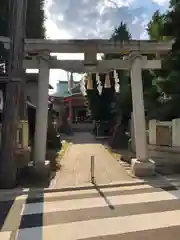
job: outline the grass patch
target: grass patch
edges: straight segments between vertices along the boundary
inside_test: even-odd
[[[123,156],[121,154],[116,151],[117,150],[111,149],[109,146],[105,148],[108,150],[108,151],[115,159],[120,160],[120,158]]]
[[[62,141],[62,145],[61,149],[57,154],[55,162],[55,169],[58,170],[61,168],[61,160],[65,154],[70,144],[70,142],[68,141]]]
[[[117,160],[119,160],[124,162],[131,163],[131,159],[136,157],[135,153],[134,153],[130,151],[128,150],[130,149],[119,149],[121,150],[111,149],[108,145],[106,148],[111,155]]]
[[[50,160],[51,167],[51,171],[58,171],[61,167],[61,160],[66,152],[70,144],[70,142],[66,141],[62,141],[62,145],[60,150],[54,149],[48,149],[47,154],[47,159]]]
[[[119,159],[123,156],[119,153],[112,152],[111,154],[112,154],[114,158]]]

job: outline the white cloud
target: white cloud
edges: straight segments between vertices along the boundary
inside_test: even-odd
[[[64,29],[60,30],[57,26],[51,19],[47,19],[45,23],[46,31],[46,36],[47,38],[56,39],[68,39],[73,37],[65,30]]]
[[[112,32],[114,27],[118,25],[122,21],[127,23],[129,29],[133,37],[139,39],[148,39],[147,33],[145,30],[146,25],[154,11],[160,8],[161,9],[167,8],[169,0],[147,0],[143,1],[139,0],[65,0],[46,0],[45,10],[47,18],[45,25],[47,30],[46,34],[48,38],[55,39],[87,38],[108,38]],[[66,74],[59,70],[52,70],[50,80],[54,87],[57,80],[66,78]],[[80,57],[72,55],[71,56],[67,55],[63,56],[59,55],[60,58],[70,58],[72,59]],[[79,58],[82,59],[82,56]]]
[[[151,0],[154,2],[160,5],[164,5],[169,3],[169,0]]]
[[[45,25],[46,29],[46,36],[47,38],[56,39],[68,39],[73,37],[64,29],[60,30],[57,26],[55,22],[51,19],[51,16],[49,12],[49,8],[52,4],[52,0],[47,0],[49,1],[46,1],[45,9],[46,17]],[[54,87],[52,88],[56,89],[56,85],[58,80],[67,80],[67,72],[63,70],[59,69],[54,69],[50,70],[50,84]],[[76,55],[77,56],[66,54],[57,54],[58,59],[75,59],[82,58],[82,56]],[[80,78],[79,74],[75,74],[74,78],[76,79],[74,80],[80,80]],[[63,16],[59,15],[58,20],[62,20],[63,18]]]

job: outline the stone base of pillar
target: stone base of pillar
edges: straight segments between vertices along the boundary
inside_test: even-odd
[[[40,163],[42,162],[35,163],[35,165],[33,167],[33,172],[36,178],[44,179],[48,179],[50,177],[51,169],[50,165],[50,161],[46,161],[44,162]]]
[[[155,163],[154,161],[150,159],[146,161],[139,161],[138,159],[134,158],[131,161],[131,172],[134,176],[141,177],[147,177],[155,175]]]

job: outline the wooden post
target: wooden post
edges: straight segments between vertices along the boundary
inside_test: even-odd
[[[94,171],[95,173],[94,169],[95,170],[94,160],[94,156],[91,156],[91,183],[94,184],[95,184],[95,176]]]
[[[10,188],[14,187],[16,183],[17,171],[17,163],[15,157],[16,150],[17,144],[17,132],[19,121],[19,110],[20,102],[21,90],[23,75],[24,44],[25,30],[26,22],[26,18],[27,0],[11,0],[11,13],[10,36],[10,48],[8,72],[8,80],[7,84],[5,102],[3,115],[2,136],[2,146],[0,164],[0,183],[2,188]]]

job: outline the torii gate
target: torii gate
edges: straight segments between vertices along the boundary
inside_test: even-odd
[[[35,165],[41,172],[45,164],[46,145],[47,135],[48,96],[49,69],[65,69],[63,70],[79,73],[103,73],[108,72],[113,69],[129,69],[131,73],[131,83],[133,107],[133,115],[135,135],[136,158],[131,161],[132,170],[133,174],[138,175],[152,174],[154,172],[155,166],[154,162],[148,158],[147,140],[146,131],[144,108],[142,80],[142,69],[161,69],[161,60],[149,60],[143,55],[154,54],[165,54],[172,49],[172,41],[167,42],[149,41],[145,40],[145,41],[134,40],[126,42],[105,40],[55,40],[27,39],[25,42],[25,50],[31,57],[26,58],[24,61],[24,69],[39,69],[38,98],[35,133],[34,159]],[[84,53],[84,60],[57,60],[49,55],[54,52],[55,53]],[[121,60],[117,59],[111,60],[97,60],[97,53],[105,53],[103,54],[114,53],[118,54],[122,53],[128,55],[128,58]],[[0,41],[3,42],[5,47],[9,48],[9,38],[0,37]]]

